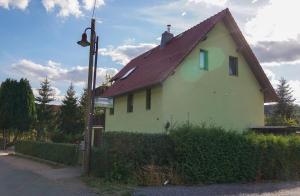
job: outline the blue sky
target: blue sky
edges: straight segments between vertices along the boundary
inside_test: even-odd
[[[294,91],[294,95],[297,99],[297,103],[300,103],[300,30],[297,19],[300,15],[297,9],[299,2],[292,0],[250,0],[246,1],[232,0],[162,0],[141,1],[129,0],[97,0],[95,15],[97,21],[96,26],[100,39],[98,81],[99,85],[107,73],[113,75],[126,64],[132,58],[158,44],[161,34],[166,28],[166,24],[172,24],[172,33],[177,34],[196,24],[227,7],[230,9],[238,24],[257,55],[264,69],[275,87],[281,77],[288,79]],[[44,77],[49,77],[56,92],[57,104],[62,99],[69,84],[73,83],[79,96],[85,84],[87,75],[88,49],[79,47],[76,43],[81,37],[82,31],[89,25],[92,11],[93,0],[0,0],[0,82],[9,77],[18,79],[24,77],[29,79],[35,92]]]

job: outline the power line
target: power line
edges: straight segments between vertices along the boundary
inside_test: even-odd
[[[95,11],[96,3],[97,0],[94,0],[93,12],[92,13],[92,18],[94,18]]]

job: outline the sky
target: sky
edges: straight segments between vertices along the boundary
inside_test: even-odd
[[[229,8],[236,21],[260,62],[266,74],[275,88],[278,84],[278,80],[283,77],[287,79],[294,92],[296,103],[300,105],[300,26],[298,22],[300,15],[299,8],[300,2],[296,0],[191,0],[153,0],[149,1],[131,0],[97,0],[95,12],[96,24],[96,31],[99,36],[99,55],[97,75],[97,84],[101,84],[104,80],[106,74],[113,75],[133,58],[159,44],[161,35],[166,29],[166,24],[172,24],[171,31],[176,35],[224,9]],[[88,57],[88,48],[82,48],[76,44],[85,28],[89,26],[93,8],[94,0],[0,0],[0,83],[7,78],[19,79],[23,77],[29,80],[36,95],[41,82],[46,76],[50,80],[56,95],[56,104],[60,103],[64,96],[68,87],[72,82],[79,98],[86,84]]]

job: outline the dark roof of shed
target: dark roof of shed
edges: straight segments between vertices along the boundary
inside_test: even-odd
[[[171,39],[164,48],[156,47],[133,59],[112,78],[113,85],[106,89],[102,95],[104,97],[113,97],[162,83],[174,70],[194,48],[198,43],[206,38],[206,36],[218,22],[223,21],[226,26],[229,30],[238,47],[238,49],[244,56],[256,78],[261,86],[263,93],[264,91],[265,102],[277,101],[277,97],[276,93],[258,61],[242,34],[230,12],[229,9],[225,9],[195,26],[180,34]],[[136,69],[125,79],[121,79],[132,68]]]

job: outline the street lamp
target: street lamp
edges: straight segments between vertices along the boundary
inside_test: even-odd
[[[82,35],[82,39],[76,43],[80,45],[83,47],[89,46],[90,44],[91,43],[87,41],[87,35],[85,31]]]
[[[98,54],[98,35],[96,38],[95,25],[95,20],[93,17],[91,20],[91,27],[86,28],[83,34],[82,35],[82,39],[76,43],[84,47],[90,46],[89,57],[88,79],[87,94],[87,104],[86,121],[86,125],[84,137],[84,145],[83,166],[83,170],[84,174],[88,175],[90,171],[91,153],[91,142],[92,128],[94,112],[94,95],[96,83],[97,62]],[[88,42],[87,37],[87,33],[86,35],[87,30],[90,30],[90,42]],[[95,59],[95,64],[94,62]]]

